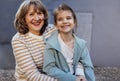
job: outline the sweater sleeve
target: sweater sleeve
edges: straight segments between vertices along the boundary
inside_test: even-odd
[[[37,67],[34,62],[34,59],[33,61],[31,54],[30,56],[30,52],[26,46],[25,42],[22,41],[22,40],[14,39],[16,40],[12,40],[12,45],[15,58],[16,62],[16,64],[22,72],[21,76],[22,74],[27,80],[28,81],[52,81],[50,80],[55,81],[54,79],[46,75],[42,74],[38,71]]]
[[[58,79],[58,81],[75,81],[76,79],[76,77],[69,72],[67,73],[63,71],[59,68],[56,66],[55,61],[54,54],[53,50],[51,50],[45,49],[44,55],[44,59],[43,70],[45,72],[49,75]]]

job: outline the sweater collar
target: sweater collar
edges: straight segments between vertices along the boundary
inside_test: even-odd
[[[39,36],[31,33],[32,32],[28,32],[28,35],[36,39],[43,39],[43,36]]]

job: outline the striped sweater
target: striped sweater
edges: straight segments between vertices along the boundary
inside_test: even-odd
[[[55,29],[56,28],[51,25],[49,25],[46,29],[46,30],[43,35],[44,36],[38,36],[34,35],[29,32],[30,33],[24,34],[16,33],[14,37],[13,35],[12,41],[12,45],[13,51],[15,58],[16,61],[15,74],[16,81],[57,81],[57,80],[47,75],[41,73],[38,69],[38,68],[42,68],[43,66],[43,55],[45,44],[44,39],[45,39],[50,36],[50,35]]]

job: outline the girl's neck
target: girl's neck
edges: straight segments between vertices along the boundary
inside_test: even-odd
[[[74,37],[72,33],[68,34],[66,34],[60,33],[60,36],[65,43],[68,42],[75,40],[74,39]]]
[[[61,38],[68,47],[73,49],[74,47],[74,37],[72,33],[70,34],[64,34],[60,33],[60,36]]]

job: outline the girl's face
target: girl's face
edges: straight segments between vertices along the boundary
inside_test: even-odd
[[[41,33],[39,33],[41,29],[44,24],[44,14],[38,10],[35,12],[34,7],[32,4],[29,8],[29,10],[25,17],[26,24],[28,25],[28,28],[30,32],[34,34],[38,35]]]
[[[61,11],[58,13],[56,19],[57,17],[56,21],[56,25],[58,29],[61,33],[72,33],[73,30],[75,25],[74,19],[72,14],[71,11],[67,10],[65,11]]]

